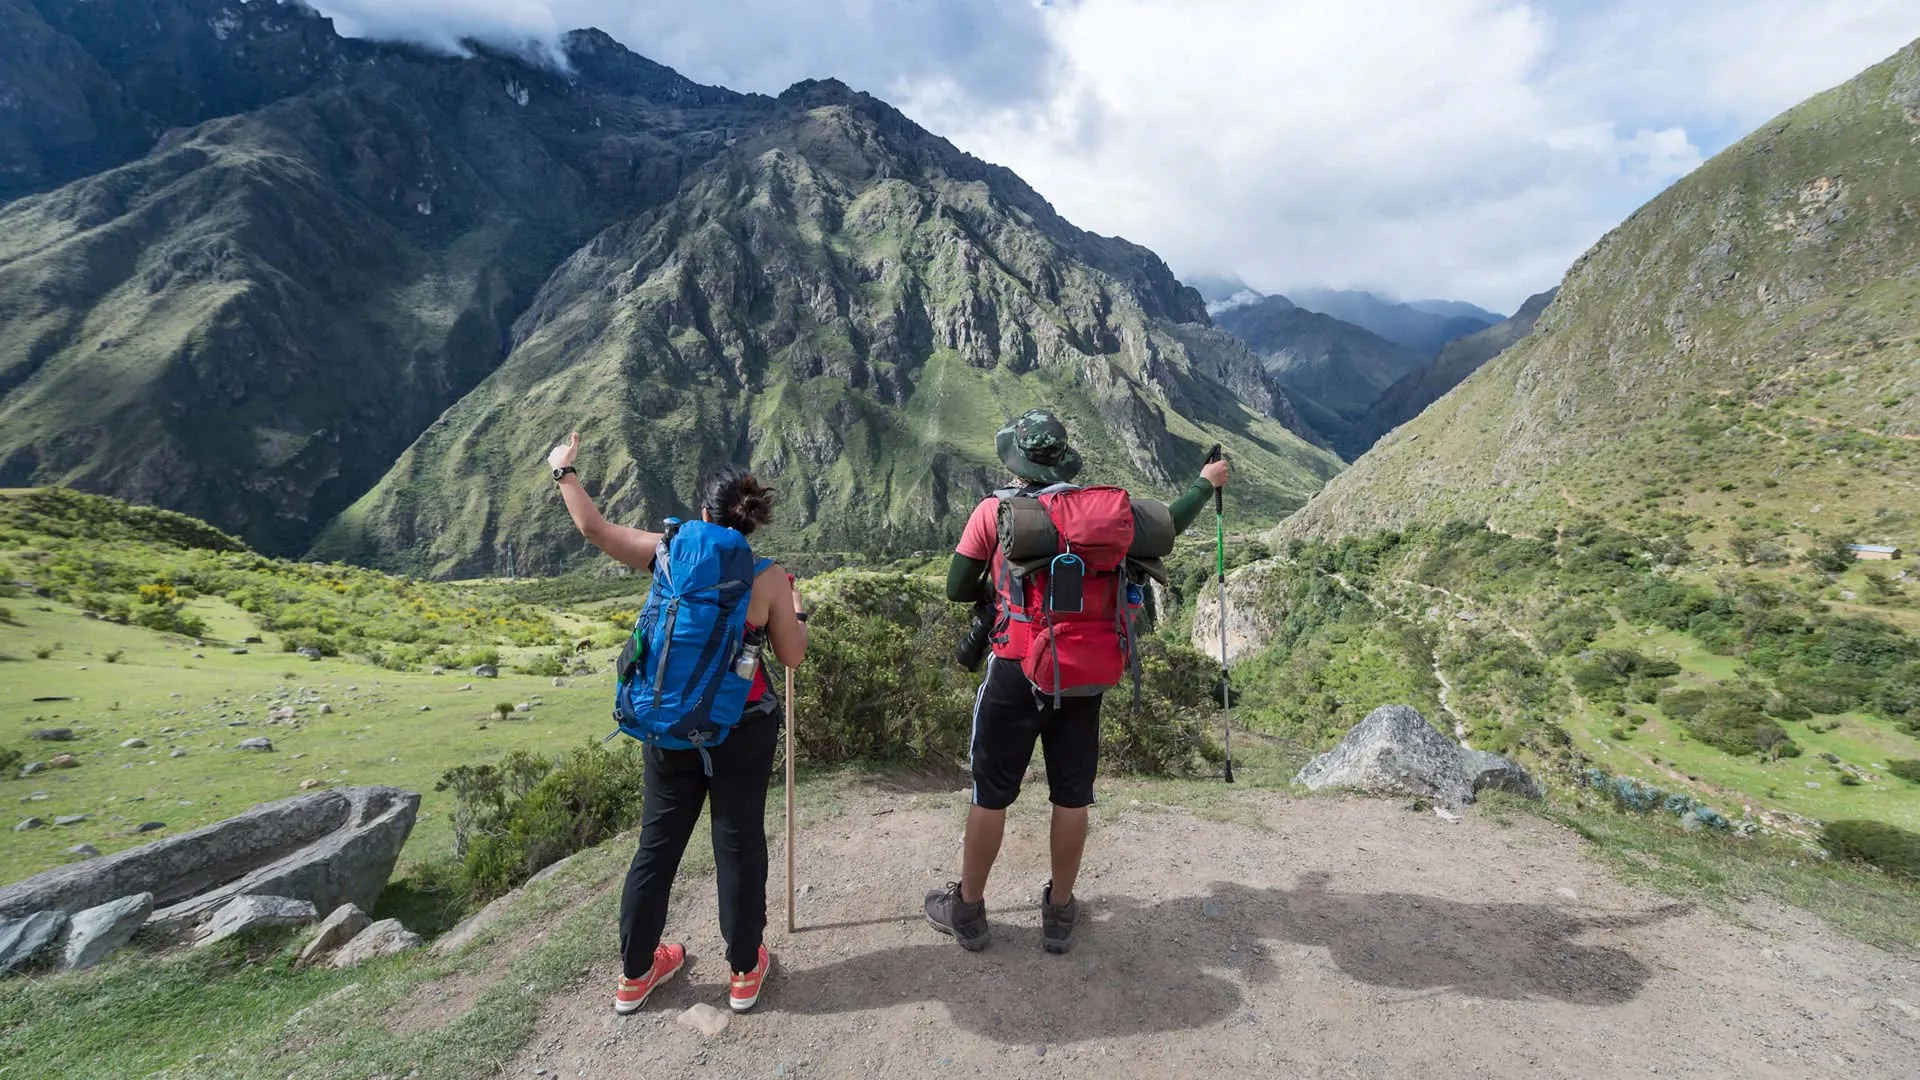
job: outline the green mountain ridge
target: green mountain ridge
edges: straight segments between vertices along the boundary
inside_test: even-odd
[[[231,12],[212,0],[0,0],[0,15],[24,34],[0,47],[6,60],[59,59],[28,71],[40,96],[0,129],[0,174],[26,195],[0,205],[0,485],[63,484],[191,513],[278,555],[304,552],[330,520],[370,491],[422,434],[475,411],[449,413],[558,307],[592,323],[593,299],[557,297],[628,226],[681,199],[715,159],[802,133],[794,118],[845,89],[806,83],[780,100],[697,85],[589,29],[564,36],[565,72],[473,43],[464,59],[335,37],[329,22],[298,6],[254,2]],[[748,372],[799,340],[840,335],[842,344],[793,369],[862,380],[858,422],[873,436],[877,467],[937,411],[924,394],[910,416],[908,389],[934,353],[933,318],[958,319],[951,347],[977,360],[1006,345],[1009,373],[1027,376],[1006,403],[1045,400],[1071,364],[1030,371],[1058,340],[1095,357],[1127,351],[1128,409],[1112,384],[1091,388],[1086,417],[1118,433],[1112,455],[1141,484],[1164,479],[1179,438],[1211,423],[1244,431],[1254,499],[1269,514],[1294,506],[1338,464],[1283,429],[1302,426],[1275,381],[1207,321],[1201,301],[1144,248],[1074,230],[1016,177],[945,148],[947,171],[958,181],[990,186],[1000,204],[964,225],[994,232],[993,214],[1015,214],[1051,238],[1043,260],[1026,265],[1020,286],[1043,295],[1083,268],[1100,276],[1083,309],[1007,328],[952,314],[978,298],[942,290],[966,286],[977,267],[919,280],[886,327],[841,334],[842,305],[868,283],[839,281],[840,300],[791,303],[761,341],[726,341],[688,363],[644,407],[661,416],[682,406],[713,419],[700,365],[719,362],[738,387],[778,390]],[[759,287],[732,280],[661,325],[746,326],[765,313],[714,314]],[[857,139],[785,146],[810,168],[863,170]],[[929,139],[896,113],[874,108],[868,138]],[[418,566],[404,550],[367,539],[407,532],[376,529],[350,544],[367,558]],[[440,472],[448,494],[502,471],[478,460]],[[597,385],[609,421],[639,394],[616,380]],[[942,493],[916,536],[957,528]],[[938,464],[936,485],[975,486],[975,472]],[[746,428],[716,438],[703,460],[730,455]],[[977,439],[974,406],[941,405]],[[779,258],[721,272],[781,274]],[[646,240],[669,248],[684,238],[677,225]],[[770,188],[781,218],[801,211]],[[878,167],[919,169],[906,153]]]
[[[582,476],[614,518],[643,523],[692,512],[685,502],[701,469],[725,460],[746,463],[784,490],[786,507],[769,544],[909,551],[948,544],[966,513],[1005,473],[992,456],[993,431],[1010,415],[1043,402],[1063,412],[1088,463],[1086,478],[1160,492],[1183,485],[1212,441],[1228,441],[1241,471],[1235,501],[1263,512],[1301,500],[1340,464],[1287,428],[1303,426],[1257,358],[1206,321],[1199,297],[1144,248],[1075,230],[1011,173],[968,157],[879,102],[835,83],[810,83],[781,95],[788,117],[727,151],[668,206],[607,230],[564,263],[517,325],[512,353],[498,371],[422,436],[375,489],[342,515],[317,542],[314,554],[444,576],[494,571],[511,542],[521,570],[557,570],[585,554],[540,465],[546,450],[576,426],[583,433]]]
[[[1803,545],[1826,533],[1911,547],[1920,541],[1920,475],[1914,454],[1920,429],[1920,139],[1920,43],[1853,79],[1794,108],[1722,153],[1631,216],[1576,262],[1528,339],[1501,354],[1379,444],[1282,525],[1281,535],[1341,536],[1454,518],[1542,536],[1576,513],[1596,514],[1644,533],[1674,531],[1745,544]]]
[[[1432,364],[1406,374],[1382,391],[1367,408],[1365,415],[1355,423],[1354,445],[1369,447],[1400,424],[1410,420],[1490,360],[1529,335],[1540,315],[1552,301],[1557,290],[1551,289],[1529,298],[1513,316],[1479,331],[1449,342]]]

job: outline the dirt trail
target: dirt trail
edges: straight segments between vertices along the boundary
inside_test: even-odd
[[[607,960],[545,1010],[533,1039],[505,1075],[569,1077],[1069,1077],[1262,1076],[1705,1077],[1908,1076],[1920,1054],[1920,964],[1841,938],[1808,915],[1767,905],[1751,909],[1755,929],[1618,884],[1578,852],[1573,836],[1532,819],[1504,827],[1473,815],[1453,826],[1386,801],[1306,799],[1247,792],[1227,796],[1234,815],[1262,825],[1223,824],[1110,798],[1100,811],[1080,892],[1091,908],[1068,957],[1041,952],[1036,903],[1044,872],[1044,808],[1018,806],[989,896],[992,948],[970,955],[924,925],[920,894],[954,877],[963,804],[956,797],[873,797],[802,833],[800,934],[784,934],[780,882],[770,882],[773,974],[759,1009],[709,1040],[673,1023],[695,1001],[724,1007],[725,977],[709,879],[682,883],[670,930],[690,948],[689,968],[634,1017],[612,1014],[612,926]]]

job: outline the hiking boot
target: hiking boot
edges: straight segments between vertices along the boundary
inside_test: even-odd
[[[944,889],[930,891],[925,898],[925,911],[928,922],[937,930],[955,937],[961,946],[970,951],[979,951],[987,947],[990,937],[984,901],[970,904],[962,900],[959,882],[952,882]]]
[[[680,944],[662,944],[656,947],[652,968],[646,975],[639,979],[620,978],[614,1005],[616,1013],[624,1015],[637,1011],[654,989],[681,969],[685,960],[685,949]]]
[[[1072,934],[1080,913],[1080,905],[1077,896],[1063,905],[1052,904],[1052,881],[1043,886],[1042,906],[1043,947],[1047,953],[1062,954],[1069,952]]]
[[[729,992],[729,1003],[732,1010],[737,1013],[748,1012],[757,1002],[765,977],[769,971],[771,960],[769,952],[763,944],[758,950],[756,966],[751,972],[736,973],[731,976]]]

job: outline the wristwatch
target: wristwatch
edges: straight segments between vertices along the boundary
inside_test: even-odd
[[[577,471],[574,466],[569,465],[552,470],[552,479],[558,484],[563,479],[565,475],[572,474],[577,475]]]

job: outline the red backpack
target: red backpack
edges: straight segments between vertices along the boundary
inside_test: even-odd
[[[999,544],[990,563],[999,613],[992,639],[993,653],[1000,659],[1019,662],[1026,677],[1039,691],[1059,697],[1097,695],[1121,683],[1132,658],[1134,608],[1126,575],[1127,554],[1134,537],[1134,516],[1128,493],[1118,487],[1054,485],[1030,496],[1000,491]],[[1078,606],[1072,603],[1070,583],[1077,576],[1081,586]]]

